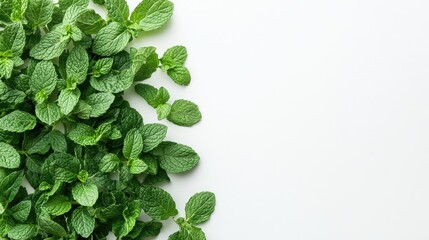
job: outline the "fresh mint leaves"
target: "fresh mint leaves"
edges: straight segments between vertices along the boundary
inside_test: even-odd
[[[174,46],[166,50],[161,57],[153,46],[127,48],[131,40],[166,25],[173,13],[174,5],[168,0],[144,0],[132,10],[125,0],[93,0],[106,9],[106,20],[89,7],[89,0],[60,0],[55,3],[51,0],[0,0],[0,239],[24,240],[31,239],[84,239],[105,240],[110,231],[119,239],[148,239],[158,235],[162,227],[162,221],[176,217],[178,212],[173,196],[159,186],[170,182],[169,175],[190,171],[196,167],[200,158],[193,148],[169,140],[167,136],[167,126],[159,123],[145,123],[141,115],[123,97],[125,91],[131,88],[153,109],[159,120],[169,121],[180,126],[192,126],[201,121],[201,112],[195,103],[182,99],[174,99],[165,87],[157,88],[143,82],[159,69],[169,78],[180,86],[188,86],[191,81],[191,74],[185,64],[189,53],[184,46]],[[205,240],[205,234],[198,225],[207,221],[215,209],[215,195],[209,192],[202,192],[191,197],[185,208],[185,216],[173,219],[179,226],[179,230],[168,239],[185,240]],[[35,191],[30,193],[22,186],[24,177]]]
[[[191,81],[191,74],[185,64],[189,53],[184,46],[174,46],[166,50],[161,57],[154,46],[127,49],[130,41],[149,31],[156,30],[166,25],[173,13],[174,5],[168,0],[144,0],[131,10],[125,0],[92,0],[106,9],[106,14],[100,14],[89,8],[89,0],[17,0],[0,0],[0,239],[24,240],[33,239],[84,239],[105,240],[109,232],[124,240],[156,238],[162,228],[162,221],[173,218],[179,227],[178,231],[170,236],[169,240],[205,240],[205,235],[199,225],[209,220],[215,208],[215,195],[210,192],[197,193],[185,204],[185,217],[177,217],[178,211],[173,196],[159,186],[170,182],[169,175],[187,172],[196,167],[201,158],[193,148],[170,140],[167,135],[167,126],[160,123],[145,123],[141,115],[123,97],[125,91],[131,88],[152,107],[159,120],[169,121],[175,125],[191,127],[201,121],[201,112],[196,104],[188,100],[174,98],[166,88],[140,82],[150,78],[158,69],[180,86],[188,86]],[[26,180],[35,191],[29,192],[21,184]]]

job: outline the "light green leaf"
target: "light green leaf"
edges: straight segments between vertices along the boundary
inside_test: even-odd
[[[37,236],[38,232],[38,228],[36,225],[30,224],[17,224],[19,225],[15,225],[8,233],[8,237],[11,239],[16,240],[24,240],[31,239],[36,236]]]
[[[148,59],[151,55],[155,53],[156,48],[154,47],[143,47],[138,49],[134,48],[131,48],[130,50],[130,54],[132,62],[132,66],[133,74],[135,74],[139,71],[142,66],[146,64]]]
[[[135,158],[131,158],[129,162],[130,173],[135,174],[139,174],[144,172],[148,169],[148,165],[143,161],[139,159]]]
[[[14,147],[6,143],[0,142],[0,167],[2,167],[10,169],[18,168],[20,164],[20,156],[16,150],[15,151]]]
[[[82,183],[78,182],[72,189],[72,193],[73,197],[80,205],[89,207],[93,206],[96,202],[98,198],[98,190],[96,185],[94,184]]]
[[[12,0],[12,9],[11,20],[15,22],[18,22],[22,20],[25,12],[27,8],[28,4],[28,0]]]
[[[112,67],[113,63],[113,59],[111,58],[103,58],[98,60],[97,60],[93,68],[93,76],[98,78],[100,76],[108,74]]]
[[[169,100],[170,96],[167,90],[163,87],[162,86],[159,90],[152,86],[147,84],[136,84],[135,89],[136,93],[146,100],[148,104],[152,106],[153,108],[157,108],[159,105],[164,104]]]
[[[156,220],[165,220],[178,214],[175,203],[170,194],[160,188],[151,186],[143,186],[142,189],[141,198],[143,205],[143,210],[152,218]]]
[[[67,196],[61,195],[55,195],[50,198],[43,206],[44,210],[49,214],[54,216],[58,216],[62,215],[66,213],[70,210],[72,206],[70,201]]]
[[[143,141],[141,133],[136,129],[131,129],[127,134],[124,140],[123,153],[124,156],[128,159],[134,158],[138,158],[143,149]]]
[[[29,0],[28,5],[25,16],[30,25],[34,28],[38,27],[42,27],[48,24],[52,19],[52,17],[54,9],[54,5],[52,1],[53,0]]]
[[[124,49],[128,43],[131,37],[131,33],[128,32],[126,27],[120,23],[116,22],[111,22],[110,24],[100,30],[94,39],[93,52],[98,55],[103,56],[110,56],[118,53]]]
[[[148,152],[152,150],[156,147],[163,141],[166,136],[168,128],[164,125],[154,123],[156,124],[147,124],[140,128],[140,133],[142,134],[143,140],[143,152]]]
[[[167,0],[144,0],[134,10],[131,15],[131,21],[139,24],[140,28],[144,31],[150,31],[155,30],[165,25],[170,19],[173,13],[174,6],[173,3]]]
[[[39,227],[44,231],[47,233],[53,234],[53,235],[62,237],[66,237],[67,235],[67,233],[65,229],[59,224],[50,219],[48,216],[42,216],[38,218]]]
[[[59,106],[62,113],[62,114],[67,115],[71,112],[77,104],[79,100],[81,94],[80,90],[77,88],[73,90],[71,90],[65,89],[60,92],[58,99],[58,106]]]
[[[172,142],[163,142],[156,148],[152,152],[153,155],[158,156],[160,162],[160,166],[168,172],[175,173],[179,173],[191,170],[198,163],[200,159],[197,153],[191,148],[185,145],[179,144]]]
[[[191,76],[189,71],[186,67],[182,66],[176,66],[178,67],[171,68],[167,70],[167,73],[174,82],[180,85],[185,86],[189,85],[191,81]]]
[[[39,43],[36,44],[30,51],[30,56],[36,59],[41,60],[49,60],[60,56],[69,44],[71,35],[63,33],[63,27],[59,26],[53,30],[44,35]]]
[[[49,125],[51,125],[60,120],[62,116],[60,108],[57,104],[53,103],[43,102],[43,103],[36,105],[36,110],[35,108],[36,115],[41,121]]]
[[[3,31],[1,32],[0,39],[0,52],[5,52],[10,51],[14,55],[12,56],[20,57],[23,51],[25,44],[25,37],[26,39],[25,33],[23,27],[21,23],[12,23],[14,24],[7,25]]]
[[[136,223],[136,221],[140,214],[142,209],[142,204],[140,200],[133,200],[132,202],[128,203],[126,208],[125,209],[122,214],[123,215],[123,219],[119,219],[113,222],[112,227],[112,231],[116,236],[120,238],[126,236],[134,227]]]
[[[201,192],[192,196],[187,203],[185,208],[186,216],[186,221],[193,224],[200,224],[208,221],[211,215],[214,211],[216,202],[215,195],[210,192]]]
[[[11,59],[5,58],[0,58],[0,79],[4,77],[4,78],[9,79],[11,76],[13,70],[14,64],[14,63]]]
[[[93,10],[87,10],[87,11],[80,15],[77,20],[76,25],[86,34],[95,34],[99,32],[106,24],[106,21],[98,14]]]
[[[0,180],[0,190],[1,188],[0,194],[0,198],[2,198],[6,200],[6,202],[10,202],[14,199],[18,192],[22,182],[23,176],[23,171],[16,171],[9,174]]]
[[[91,117],[98,117],[102,115],[109,109],[115,98],[114,94],[108,93],[95,93],[88,96],[85,100],[85,102],[90,105],[91,105],[92,109],[89,115]]]
[[[173,104],[171,108],[171,111],[167,118],[170,121],[178,125],[183,126],[191,126],[199,122],[202,118],[201,114],[197,105],[190,101],[184,100],[176,100]]]
[[[166,118],[167,118],[171,111],[171,105],[167,103],[159,105],[157,108],[156,108],[158,120],[162,120]]]
[[[85,146],[94,145],[97,143],[96,134],[95,130],[91,127],[87,125],[79,123],[78,125],[69,132],[68,137],[74,142],[80,145]]]
[[[103,92],[114,93],[118,93],[124,91],[129,88],[132,84],[133,82],[133,77],[132,72],[130,69],[126,69],[118,72],[116,71],[112,71],[106,75],[104,75],[98,78],[94,77],[91,78],[90,83],[93,88],[99,91]]]
[[[65,12],[63,19],[63,24],[66,25],[74,24],[76,22],[80,15],[81,15],[86,11],[86,7],[80,6],[76,4],[70,6]]]
[[[91,215],[87,209],[82,207],[79,207],[73,211],[71,218],[71,223],[76,232],[80,235],[85,238],[89,237],[93,231],[95,227],[95,218]]]
[[[111,172],[113,171],[119,166],[120,160],[116,155],[112,153],[108,153],[101,159],[100,164],[100,171],[105,172]]]
[[[70,183],[76,180],[78,174],[80,170],[80,163],[78,159],[71,155],[66,153],[53,153],[46,159],[42,166],[42,173],[52,177],[55,181],[64,182]]]
[[[86,79],[89,65],[89,58],[88,54],[84,48],[80,47],[75,47],[70,53],[70,54],[67,59],[66,64],[66,68],[67,78],[71,78],[72,79],[79,84],[83,83]]]
[[[126,0],[105,0],[105,5],[107,9],[108,13],[108,17],[114,22],[127,23],[129,15],[129,8],[127,3]]]
[[[32,114],[18,110],[16,110],[0,118],[0,129],[5,131],[21,133],[22,132],[33,129],[36,125],[36,118]]]
[[[26,221],[30,213],[31,207],[31,202],[30,200],[26,200],[17,204],[11,208],[12,213],[12,217],[16,220],[20,222],[22,222]]]
[[[183,66],[187,58],[187,51],[185,47],[183,46],[175,46],[166,50],[161,60],[162,66],[163,64],[162,69],[165,71],[171,68],[173,68],[177,66]]]
[[[36,101],[39,97],[41,100],[46,100],[49,96],[55,89],[57,82],[58,77],[57,76],[54,65],[51,61],[40,61],[36,66],[33,72],[29,81],[30,90],[36,97]]]
[[[89,3],[89,0],[59,0],[59,6],[62,11],[66,11],[67,9],[73,5],[79,6],[80,7],[87,8]]]

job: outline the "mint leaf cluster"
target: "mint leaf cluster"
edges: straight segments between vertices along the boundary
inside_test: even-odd
[[[167,120],[179,126],[192,126],[201,120],[201,112],[195,103],[184,99],[171,99],[169,92],[163,87],[157,88],[141,82],[149,78],[159,69],[178,85],[187,86],[191,81],[191,75],[185,64],[187,57],[186,47],[174,45],[159,56],[155,47],[126,48],[130,41],[147,32],[161,28],[171,19],[174,6],[169,0],[143,0],[134,10],[130,10],[125,0],[93,0],[107,11],[107,20],[88,7],[90,0],[60,0],[55,3],[51,0],[0,0],[0,239],[24,240],[28,239],[65,240],[89,239],[104,240],[111,231],[119,239],[149,239],[158,235],[162,227],[162,221],[173,219],[178,225],[178,231],[168,238],[178,240],[203,240],[207,238],[199,225],[209,219],[215,208],[215,197],[213,193],[203,192],[195,194],[185,206],[185,217],[177,217],[178,211],[173,197],[159,186],[170,181],[169,175],[187,172],[196,167],[201,158],[193,148],[167,139],[167,126],[159,123],[145,123],[142,116],[123,98],[124,91],[132,87],[156,112],[159,120]],[[28,191],[23,185],[24,180],[28,182],[35,191]]]

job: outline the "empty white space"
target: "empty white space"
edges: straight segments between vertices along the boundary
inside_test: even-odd
[[[177,127],[165,122],[169,127],[168,139],[190,145],[201,155],[201,164],[189,174],[172,176],[172,183],[165,186],[177,201],[178,208],[182,214],[187,199],[195,192],[209,190],[217,194],[218,207],[210,222],[202,226],[209,240],[284,240],[429,240],[429,1],[425,0],[213,0],[174,0],[175,12],[170,24],[160,31],[144,35],[133,46],[157,46],[159,54],[172,45],[187,45],[189,56],[187,64],[192,74],[192,84],[188,87],[178,87],[164,74],[158,71],[148,83],[168,88],[173,99],[185,98],[199,103],[204,121],[192,128]],[[157,122],[155,112],[130,90],[126,96],[144,116],[146,122]],[[177,227],[167,221],[165,231],[156,239],[166,239]],[[138,0],[129,0],[132,9],[138,4]]]

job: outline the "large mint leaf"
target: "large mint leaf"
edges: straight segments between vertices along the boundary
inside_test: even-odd
[[[25,33],[23,27],[21,23],[13,23],[15,24],[7,25],[0,36],[0,52],[2,52],[11,51],[12,55],[17,57],[21,57],[25,44]]]
[[[16,132],[18,133],[33,129],[36,125],[36,120],[35,116],[29,113],[18,110],[16,110],[0,118],[0,129],[6,131],[12,132]]]
[[[64,32],[64,28],[62,26],[58,26],[53,30],[44,35],[40,42],[35,45],[30,51],[30,56],[36,59],[43,60],[49,60],[60,56],[69,44],[71,36]]]
[[[98,55],[103,56],[110,56],[118,53],[124,49],[128,43],[131,37],[131,33],[129,33],[127,29],[123,24],[116,22],[111,22],[110,24],[100,30],[94,39],[93,52]]]
[[[8,168],[11,169],[18,168],[20,164],[20,156],[16,150],[11,145],[6,143],[0,142],[0,167]]]
[[[170,19],[173,13],[174,6],[173,3],[167,0],[144,0],[134,10],[131,15],[131,21],[139,24],[140,28],[144,31],[150,31],[155,30],[165,25]]]
[[[34,28],[37,27],[42,27],[46,25],[52,20],[52,16],[54,11],[54,5],[52,1],[53,0],[29,0],[28,5],[25,16],[30,25]]]
[[[175,173],[179,173],[191,170],[198,163],[200,158],[196,152],[191,148],[185,145],[179,144],[172,142],[163,142],[156,148],[152,151],[153,155],[157,156],[160,162],[160,166],[168,172]]]

